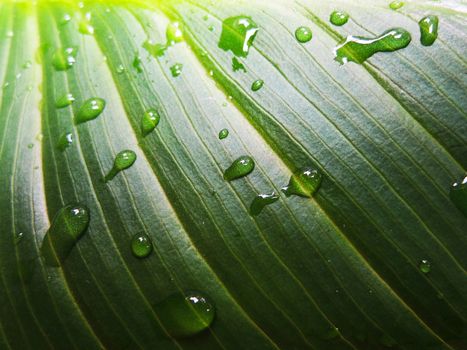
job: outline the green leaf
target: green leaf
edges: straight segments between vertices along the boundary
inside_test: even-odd
[[[465,176],[467,164],[466,8],[462,2],[407,1],[399,10],[390,10],[388,1],[273,0],[269,1],[190,0],[75,3],[43,0],[38,2],[0,2],[0,349],[380,349],[463,349],[467,348],[466,218],[449,196],[451,184]],[[350,36],[374,38],[393,28],[402,28],[412,41],[396,47],[393,42],[376,45],[379,51],[361,64],[336,62],[334,51]],[[439,34],[432,46],[420,43],[419,20],[431,14],[439,17]],[[225,170],[244,155],[254,161],[252,172],[230,182],[223,178]],[[89,211],[89,224],[55,217],[65,206],[76,203]],[[73,47],[73,62],[63,59],[66,68],[56,67],[56,53]],[[329,22],[332,11],[349,13],[349,21],[340,27]],[[138,258],[132,250],[133,237],[144,237],[145,254]],[[312,40],[299,42],[294,34],[300,26],[312,31]],[[41,255],[44,240],[48,254],[59,256],[57,268]],[[237,17],[247,18],[243,33],[235,31]],[[286,196],[281,190],[290,183],[298,195]],[[223,29],[231,42],[219,43]],[[463,191],[452,198],[462,202]]]

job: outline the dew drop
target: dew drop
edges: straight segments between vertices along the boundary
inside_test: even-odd
[[[134,68],[135,68],[138,73],[142,73],[143,72],[142,63],[141,57],[136,53],[132,64]]]
[[[431,46],[436,40],[438,36],[438,27],[439,21],[437,16],[433,15],[430,15],[423,18],[419,21],[420,35],[420,41],[423,46]]]
[[[34,147],[34,143],[30,143],[26,146],[30,149],[32,149]]]
[[[73,134],[70,132],[66,132],[62,134],[61,135],[57,143],[57,148],[62,152],[72,145],[73,141]]]
[[[59,98],[56,102],[55,105],[57,108],[63,108],[68,106],[72,104],[75,100],[75,99],[71,93],[67,93]]]
[[[241,156],[234,161],[229,168],[226,169],[224,173],[224,180],[230,181],[246,176],[254,170],[255,164],[254,160],[249,156]]]
[[[270,193],[272,194],[260,194],[255,197],[250,206],[250,213],[252,216],[256,216],[260,214],[264,207],[271,204],[275,202],[279,199],[279,196],[274,192]]]
[[[214,25],[209,25],[208,28],[209,31],[213,32],[215,29]]]
[[[147,235],[143,233],[139,233],[135,235],[134,235],[131,242],[131,249],[134,256],[138,258],[144,258],[148,256],[152,252],[153,248],[151,240],[148,235]]]
[[[106,104],[104,99],[98,97],[94,97],[85,101],[80,108],[75,118],[75,123],[78,124],[86,122],[94,119],[98,117],[102,113],[104,109]]]
[[[88,35],[93,35],[94,33],[94,28],[88,21],[83,19],[78,24],[78,30],[81,34]]]
[[[152,42],[148,40],[143,43],[143,48],[150,53],[153,57],[157,58],[158,57],[162,57],[165,53],[167,49],[167,45],[159,43],[152,43]]]
[[[407,47],[411,40],[411,36],[409,32],[401,28],[394,28],[386,31],[376,38],[367,38],[355,36],[349,36],[343,44],[334,49],[335,60],[342,64],[352,61],[360,64],[373,55],[378,52],[392,52]]]
[[[309,42],[312,38],[312,32],[310,28],[305,26],[300,26],[302,27],[298,27],[295,32],[295,38],[296,38],[298,42],[303,43]]]
[[[397,1],[393,1],[389,4],[389,8],[393,10],[397,10],[403,7],[405,2],[401,1],[395,0]]]
[[[121,64],[119,64],[116,69],[116,71],[118,74],[122,74],[125,70],[125,67]]]
[[[59,23],[62,25],[64,25],[70,22],[71,20],[71,15],[69,14],[64,14],[61,19]]]
[[[242,16],[230,17],[223,21],[221,36],[218,45],[218,47],[226,51],[230,50],[237,56],[246,57],[259,29],[257,25],[250,17],[241,15]]]
[[[333,11],[330,16],[330,21],[333,25],[337,26],[341,26],[347,23],[349,18],[349,14],[343,11]]]
[[[107,182],[113,179],[119,172],[124,170],[127,169],[133,165],[137,158],[136,153],[130,150],[125,150],[118,153],[115,158],[113,167],[112,168],[106,176],[105,175],[104,181]]]
[[[177,338],[190,337],[195,335],[207,329],[213,322],[215,315],[215,307],[206,294],[198,291],[189,291],[182,294],[180,293],[174,294],[154,306],[157,312],[165,329],[166,329],[170,336]]]
[[[419,266],[420,271],[425,274],[430,272],[431,268],[431,264],[428,260],[424,259],[420,261]]]
[[[60,48],[55,51],[52,57],[52,64],[53,66],[57,71],[61,71],[70,69],[75,63],[76,62],[77,48],[73,47],[69,47],[67,48]]]
[[[322,175],[320,171],[316,169],[309,167],[304,167],[295,172],[291,177],[287,186],[282,188],[283,193],[287,196],[295,195],[303,197],[311,197],[318,189],[322,181]]]
[[[263,86],[264,85],[264,81],[260,79],[256,80],[252,83],[251,89],[252,91],[256,91],[260,90]]]
[[[14,244],[16,245],[20,243],[24,237],[24,233],[22,232],[17,232],[14,236]]]
[[[177,63],[170,67],[170,72],[171,70],[172,77],[177,77],[181,74],[183,67],[184,66],[180,63]]]
[[[450,189],[449,197],[456,207],[462,212],[465,217],[467,217],[467,174],[464,178],[459,181],[453,183]]]
[[[183,33],[181,28],[181,24],[178,22],[172,22],[170,23],[169,23],[166,30],[166,34],[167,42],[169,45],[173,45],[174,43],[178,43],[182,41],[183,41]]]
[[[143,115],[141,122],[141,127],[142,133],[145,137],[147,135],[154,130],[160,121],[160,116],[158,112],[155,109],[151,108],[146,111]]]
[[[232,60],[232,68],[234,72],[239,71],[237,70],[242,70],[246,73],[247,72],[245,67],[241,61],[236,57],[233,57]]]
[[[229,130],[225,128],[221,130],[220,131],[218,135],[218,138],[222,140],[223,139],[227,138],[229,134]]]
[[[27,69],[31,67],[32,66],[32,62],[29,60],[25,62],[22,66],[23,69]]]
[[[89,210],[86,206],[79,204],[70,204],[61,208],[55,216],[49,229],[44,237],[41,248],[41,252],[47,265],[56,266],[60,266],[68,256],[72,249],[85,232],[89,224],[90,218],[90,214]]]

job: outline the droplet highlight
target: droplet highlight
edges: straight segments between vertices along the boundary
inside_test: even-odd
[[[343,11],[333,11],[330,16],[330,21],[333,25],[337,26],[341,26],[347,23],[349,19],[349,14]]]
[[[148,235],[147,235],[143,233],[139,233],[135,235],[134,235],[131,241],[131,249],[134,256],[138,258],[144,258],[150,255],[153,249],[153,246],[151,240]]]
[[[232,163],[230,167],[225,170],[224,175],[224,180],[230,181],[246,176],[254,170],[255,164],[254,160],[249,156],[244,155],[238,158]]]
[[[73,47],[66,48],[60,48],[55,51],[52,57],[52,64],[56,71],[62,71],[70,69],[76,62],[77,48]]]
[[[439,20],[437,16],[433,15],[430,15],[423,18],[419,21],[420,35],[420,41],[423,46],[431,46],[436,40],[438,36],[438,30]]]
[[[269,205],[275,202],[279,199],[279,196],[274,192],[270,193],[272,194],[260,194],[255,197],[252,202],[250,206],[250,210],[249,211],[252,216],[256,216],[260,214],[263,209],[268,205]]]
[[[259,79],[257,80],[256,80],[252,83],[251,90],[256,92],[256,91],[260,90],[263,86],[264,85],[264,81],[260,79]]]
[[[57,99],[55,104],[56,108],[64,108],[72,104],[75,100],[74,96],[70,93],[68,93],[61,96],[61,97]]]
[[[454,205],[462,212],[465,217],[467,217],[467,175],[462,179],[455,182],[451,185],[449,196]]]
[[[78,124],[86,122],[94,119],[98,117],[103,111],[105,107],[106,103],[104,99],[96,97],[88,99],[84,102],[78,111],[75,117],[75,123]]]
[[[295,37],[298,42],[303,43],[309,42],[312,38],[312,32],[310,28],[305,26],[300,26],[302,27],[298,27],[295,32]]]
[[[152,132],[160,122],[160,115],[155,109],[151,108],[146,111],[143,115],[142,119],[141,120],[141,126],[142,134],[145,136]]]
[[[289,181],[288,185],[282,188],[283,193],[287,196],[296,195],[302,197],[312,197],[314,193],[318,190],[320,185],[322,181],[322,175],[320,171],[316,169],[309,167],[304,167],[293,173]]]
[[[236,56],[245,57],[247,56],[259,29],[257,25],[250,17],[241,15],[242,16],[229,17],[223,21],[221,36],[218,45],[218,47],[226,51],[231,50]]]
[[[133,165],[137,158],[136,153],[133,151],[129,150],[125,150],[118,153],[115,158],[113,167],[112,168],[106,176],[105,175],[104,181],[107,182],[113,179],[119,172],[124,170],[127,169]]]

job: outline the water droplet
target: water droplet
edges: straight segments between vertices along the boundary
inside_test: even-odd
[[[34,147],[34,143],[30,143],[26,146],[30,149],[32,149]]]
[[[393,10],[397,10],[403,7],[405,2],[401,1],[395,0],[397,1],[393,1],[389,4],[389,8],[391,8]]]
[[[311,197],[318,189],[322,181],[322,176],[320,171],[316,169],[309,167],[304,167],[293,173],[291,177],[287,186],[282,188],[282,190],[286,196],[295,195],[303,197]]]
[[[431,269],[431,264],[428,260],[424,259],[420,261],[419,266],[420,271],[426,274],[427,273],[429,273]]]
[[[264,207],[271,204],[275,202],[279,199],[279,196],[274,192],[270,193],[272,194],[260,194],[255,197],[250,206],[250,213],[252,216],[256,216],[260,214]]]
[[[251,89],[252,91],[256,91],[260,90],[263,86],[264,85],[264,81],[259,79],[255,81],[252,84]]]
[[[467,216],[467,174],[464,178],[457,182],[454,182],[451,187],[449,195],[451,200],[455,205],[463,214],[466,218]]]
[[[420,35],[420,41],[423,46],[431,46],[436,40],[438,36],[438,25],[439,21],[437,16],[433,15],[430,15],[423,18],[419,21]]]
[[[70,204],[60,209],[53,219],[52,223],[43,240],[41,248],[41,252],[45,260],[46,264],[53,266],[60,266],[69,254],[74,246],[85,232],[89,224],[90,218],[90,213],[88,208],[79,204]]]
[[[407,47],[411,40],[411,36],[409,32],[401,28],[394,28],[386,31],[376,38],[368,38],[353,36],[349,36],[343,44],[334,49],[334,53],[338,62],[342,64],[352,61],[360,64],[377,52],[392,52]]]
[[[32,66],[32,62],[29,60],[25,62],[22,66],[23,69],[27,69],[31,67]]]
[[[60,48],[55,51],[52,57],[52,64],[56,70],[61,71],[69,69],[76,63],[77,48],[73,47],[69,47],[67,48]]]
[[[138,73],[142,73],[143,72],[142,63],[141,57],[137,54],[136,53],[132,64],[134,68],[135,68]]]
[[[94,119],[98,117],[102,113],[104,109],[106,104],[104,99],[96,97],[87,100],[83,103],[78,112],[75,118],[75,122],[78,124],[86,122]]]
[[[71,15],[69,14],[64,14],[62,18],[59,23],[62,25],[64,25],[70,22],[71,20]]]
[[[78,30],[81,34],[88,35],[93,35],[94,33],[94,28],[88,21],[83,19],[78,24]]]
[[[349,14],[343,11],[333,11],[330,16],[330,21],[333,25],[340,26],[341,26],[347,23],[349,18]]]
[[[125,70],[125,67],[121,64],[119,64],[116,69],[116,71],[118,74],[122,74]]]
[[[113,179],[119,172],[128,168],[132,166],[136,160],[137,158],[136,153],[130,150],[125,150],[118,153],[115,158],[113,167],[112,168],[106,176],[105,175],[104,181],[107,182]]]
[[[14,239],[14,243],[15,245],[19,244],[22,240],[24,236],[24,233],[23,232],[19,232],[15,234]]]
[[[183,41],[183,34],[180,23],[178,22],[172,22],[168,24],[166,31],[167,42],[169,45],[173,45],[174,43],[178,43],[182,41]]]
[[[295,34],[296,39],[301,43],[305,43],[310,41],[312,38],[312,32],[310,28],[305,26],[301,26],[296,29]]]
[[[215,308],[208,296],[201,292],[195,291],[189,291],[182,294],[180,293],[174,294],[154,306],[157,312],[165,329],[166,329],[170,336],[177,338],[193,336],[207,329],[212,324],[215,314]]]
[[[246,57],[259,29],[255,22],[249,17],[241,15],[243,16],[229,17],[223,21],[221,36],[218,45],[218,47],[226,51],[230,50],[237,56]]]
[[[148,135],[151,131],[153,131],[160,121],[160,116],[158,112],[156,110],[151,108],[146,111],[143,115],[141,122],[141,129],[144,136]]]
[[[207,21],[209,18],[209,16],[207,15],[205,15],[202,17],[204,21]]]
[[[181,74],[183,67],[183,65],[179,63],[177,63],[170,67],[171,73],[173,77],[177,77]]]
[[[143,233],[139,233],[135,235],[134,235],[132,239],[131,244],[132,253],[133,253],[135,257],[141,258],[145,258],[146,257],[152,252],[153,248],[151,240],[148,235],[147,235]]]
[[[165,44],[157,43],[153,44],[153,43],[149,41],[145,41],[143,44],[143,48],[147,50],[151,55],[152,56],[156,58],[164,55],[167,49],[167,47]]]
[[[223,139],[227,138],[229,134],[229,130],[224,128],[225,129],[220,130],[219,134],[218,135],[219,139]]]
[[[224,180],[230,181],[246,176],[254,170],[255,164],[254,160],[249,156],[241,156],[234,161],[229,168],[226,169],[224,173]]]
[[[211,25],[208,26],[208,30],[212,32],[215,30],[215,26],[211,24]]]
[[[75,99],[71,93],[67,93],[59,98],[56,102],[55,105],[57,108],[63,108],[68,106],[72,104],[75,100]]]
[[[66,132],[62,134],[61,135],[57,143],[57,148],[63,152],[64,151],[69,147],[72,145],[73,140],[73,136],[71,132]]]
[[[233,57],[232,60],[232,68],[234,72],[239,70],[243,70],[245,73],[247,72],[245,67],[244,67],[243,63],[240,62],[237,57]]]

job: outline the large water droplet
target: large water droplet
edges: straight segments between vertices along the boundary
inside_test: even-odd
[[[423,18],[419,21],[420,35],[420,41],[422,45],[427,46],[431,46],[436,40],[438,36],[438,25],[439,21],[437,16],[433,15],[430,15]]]
[[[239,71],[237,70],[242,70],[246,73],[247,72],[245,66],[243,64],[237,57],[233,57],[232,60],[232,68],[234,72]]]
[[[113,167],[112,168],[106,176],[105,175],[104,181],[107,182],[113,179],[119,172],[128,168],[132,166],[133,165],[137,158],[136,153],[130,150],[125,150],[118,153],[115,158]]]
[[[458,209],[462,212],[465,217],[467,217],[467,174],[464,178],[459,181],[453,183],[451,187],[449,195],[451,200]]]
[[[311,197],[318,189],[320,185],[322,180],[322,176],[320,171],[316,169],[309,167],[304,167],[293,173],[291,177],[287,186],[282,188],[282,191],[288,196],[293,195],[297,195],[303,197]]]
[[[295,32],[295,37],[300,43],[304,43],[309,42],[312,38],[312,32],[310,28],[305,26],[300,26],[302,27],[298,27]]]
[[[73,134],[70,132],[66,132],[62,134],[61,135],[57,143],[57,148],[63,152],[64,151],[69,147],[72,145],[73,139]]]
[[[341,26],[347,23],[349,18],[349,14],[343,11],[333,11],[330,16],[330,21],[333,25],[340,26]]]
[[[61,71],[69,69],[74,65],[76,61],[77,49],[76,47],[70,47],[66,48],[60,48],[55,51],[52,57],[52,64],[56,70]]]
[[[167,45],[159,43],[155,43],[155,44],[149,41],[145,41],[143,44],[143,48],[147,50],[152,56],[156,58],[164,55],[167,49]]]
[[[168,24],[166,31],[167,43],[170,45],[183,41],[183,33],[180,22],[172,22]]]
[[[386,31],[376,38],[368,38],[353,36],[349,36],[343,44],[337,47],[334,51],[337,61],[342,64],[352,61],[360,64],[373,55],[378,52],[392,52],[407,47],[411,40],[411,36],[409,32],[401,28],[394,28]]]
[[[397,10],[403,7],[405,2],[401,1],[395,0],[397,1],[393,1],[389,4],[389,8],[391,8],[393,10]]]
[[[75,99],[71,93],[67,93],[59,98],[56,102],[55,105],[57,108],[63,108],[68,106],[72,104],[75,100]]]
[[[241,15],[243,16],[229,17],[223,21],[221,36],[218,45],[218,47],[226,51],[230,50],[237,56],[246,57],[258,31],[258,27],[254,21],[249,17]]]
[[[254,160],[249,156],[241,156],[234,161],[229,168],[226,169],[224,173],[224,180],[231,181],[243,177],[249,174],[254,170],[255,164]]]
[[[428,260],[424,259],[420,261],[419,266],[420,271],[424,273],[429,273],[431,269],[431,264]]]
[[[170,296],[155,306],[157,312],[165,329],[166,329],[170,336],[178,338],[185,337],[189,337],[197,334],[207,329],[212,324],[215,314],[215,309],[213,304],[204,293],[195,291],[190,291],[182,294],[177,293]]]
[[[270,193],[272,194],[259,194],[259,195],[255,197],[250,206],[250,214],[254,216],[256,216],[260,214],[264,207],[271,204],[275,202],[279,199],[279,196],[274,192]]]
[[[135,235],[134,235],[132,239],[131,244],[132,253],[133,253],[135,257],[141,258],[145,258],[146,257],[152,252],[153,248],[151,240],[148,235],[147,235],[143,233],[139,233]]]
[[[70,204],[60,209],[55,216],[49,229],[44,237],[41,248],[41,252],[46,264],[53,266],[60,266],[68,256],[74,246],[85,232],[89,224],[90,218],[90,212],[86,206],[79,204]]]
[[[171,73],[173,77],[177,77],[181,74],[183,67],[184,66],[180,63],[177,63],[170,67]]]
[[[151,108],[146,111],[143,115],[141,122],[141,129],[144,136],[148,135],[148,134],[154,130],[160,121],[160,116],[158,112],[155,109]]]
[[[260,90],[263,86],[264,85],[264,81],[260,79],[257,80],[252,83],[251,89],[252,91],[256,91]]]
[[[225,129],[220,130],[219,134],[218,135],[219,139],[225,139],[229,134],[229,130],[224,128]]]
[[[86,122],[94,119],[98,117],[103,111],[105,107],[105,100],[101,98],[95,97],[89,99],[84,102],[77,113],[75,117],[75,122],[78,124]]]

